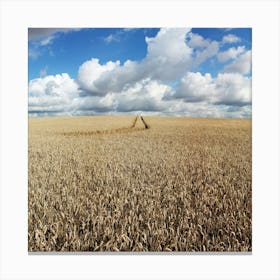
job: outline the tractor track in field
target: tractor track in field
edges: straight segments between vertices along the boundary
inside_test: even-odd
[[[84,131],[74,131],[59,133],[65,136],[82,136],[101,135],[111,134],[126,133],[140,131],[150,129],[150,125],[146,122],[142,116],[137,116],[133,121],[132,125],[130,127],[126,127],[113,129],[104,130]],[[136,124],[138,120],[142,122],[144,126],[145,127],[136,127]]]

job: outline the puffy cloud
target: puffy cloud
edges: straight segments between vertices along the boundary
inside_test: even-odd
[[[203,37],[199,35],[194,33],[190,33],[188,37],[189,38],[188,43],[189,46],[193,48],[203,48],[209,46],[210,43],[209,40],[204,39]]]
[[[94,113],[119,112],[144,111],[161,111],[169,105],[161,99],[164,95],[172,90],[171,87],[154,80],[145,79],[125,87],[122,91],[110,93],[104,96],[88,95],[83,95],[76,82],[66,74],[50,76],[48,76],[36,79],[30,81],[29,86],[29,112],[31,115],[45,112],[56,113],[67,112],[76,115],[86,111]]]
[[[149,73],[151,78],[156,79],[163,81],[169,81],[177,78],[181,75],[191,66],[192,62],[192,48],[187,45],[185,41],[186,36],[190,29],[188,28],[162,28],[154,38],[150,38],[146,37],[147,47],[148,54],[146,58],[141,65],[145,68],[144,73]]]
[[[225,35],[222,40],[223,43],[236,43],[240,41],[240,38],[232,34],[227,34],[229,35]]]
[[[93,112],[97,113],[101,113],[112,112],[116,111],[117,103],[116,99],[114,94],[109,94],[107,95],[102,97],[96,96],[87,96],[80,98],[79,106],[78,106],[76,111],[79,112],[89,112],[93,113]]]
[[[150,115],[195,116],[214,117],[250,117],[251,113],[250,100],[251,102],[251,80],[238,74],[219,74],[216,78],[212,78],[210,74],[192,73],[187,73],[178,86],[176,93],[173,88],[158,81],[147,79],[142,80],[125,87],[122,91],[110,93],[104,96],[82,95],[78,87],[77,83],[66,74],[45,77],[32,80],[29,85],[29,114],[32,116],[38,115],[42,116],[47,115],[83,115],[106,114],[117,114],[121,113],[130,114],[137,114],[145,112]]]
[[[73,79],[66,74],[47,76],[46,68],[40,71],[40,78],[29,81],[29,115],[68,115],[116,114],[120,113],[131,114],[144,112],[151,115],[194,116],[215,117],[250,117],[251,111],[251,78],[241,76],[249,72],[251,60],[251,51],[246,52],[243,46],[229,49],[219,54],[219,43],[215,41],[205,40],[202,36],[190,33],[190,29],[177,28],[162,28],[153,39],[146,36],[147,50],[147,56],[142,61],[132,61],[128,60],[122,64],[118,61],[109,61],[103,64],[96,58],[84,62],[79,68],[77,80]],[[213,77],[209,74],[205,74],[190,72],[190,68],[199,65],[217,54],[218,60],[223,62],[234,59],[224,67],[224,73],[220,73],[217,77]],[[39,38],[40,42],[48,44],[48,38],[57,32],[43,30],[43,35],[38,33],[32,38]]]
[[[194,53],[194,60],[192,64],[196,66],[204,62],[208,59],[218,54],[219,48],[219,44],[216,40],[211,41],[207,39],[205,39],[200,35],[190,32],[187,35],[187,45],[195,50]]]
[[[215,84],[212,82],[213,80],[210,74],[208,73],[203,76],[201,73],[197,72],[198,73],[188,72],[181,80],[174,95],[175,98],[182,98],[187,102],[199,102],[205,100],[209,98],[209,96],[213,96],[215,92]],[[173,96],[170,96],[166,95],[166,97],[170,97],[173,98]]]
[[[102,96],[107,94],[109,90],[110,85],[117,81],[113,76],[112,79],[107,79],[105,83],[106,84],[102,85],[102,78],[104,81],[104,75],[101,79],[102,74],[110,73],[110,77],[114,73],[113,69],[114,70],[120,66],[120,61],[114,62],[110,61],[103,65],[99,64],[99,59],[92,59],[87,61],[80,66],[78,74],[78,82],[81,88],[88,93],[92,95]],[[111,85],[112,89],[115,87]]]
[[[242,76],[238,74],[221,74],[216,78],[212,78],[210,74],[203,75],[199,73],[188,73],[187,77],[182,78],[182,83],[187,87],[183,88],[180,97],[177,90],[176,94],[171,87],[154,80],[145,79],[127,87],[121,92],[111,93],[103,97],[93,96],[88,96],[81,98],[80,106],[74,114],[82,114],[78,112],[94,113],[111,114],[123,113],[127,114],[144,112],[150,115],[194,116],[213,117],[250,117],[251,112],[250,103],[250,79],[246,77],[247,85],[247,92],[244,87],[245,81],[242,80]],[[188,90],[189,95],[183,94]],[[164,97],[169,96],[169,98]]]
[[[29,86],[29,113],[48,112],[57,112],[70,111],[74,109],[76,105],[77,99],[79,96],[79,91],[78,86],[74,80],[70,78],[68,74],[64,73],[60,75],[51,76],[53,75],[35,79],[30,81]]]
[[[120,112],[137,111],[161,111],[165,110],[168,105],[166,102],[162,101],[163,96],[168,93],[172,91],[171,87],[160,83],[154,80],[146,79],[136,83],[119,94],[115,94],[118,105],[116,109]]]
[[[122,65],[118,62],[108,62],[103,65],[99,63],[98,59],[92,59],[84,63],[79,69],[78,77],[77,81],[82,89],[87,93],[91,95],[103,96],[111,92],[118,91],[122,91],[124,87],[147,78],[163,81],[170,81],[179,77],[190,67],[192,60],[192,49],[186,44],[185,39],[187,33],[191,29],[175,28],[165,28],[160,30],[156,36],[152,38],[145,37],[147,44],[147,55],[141,62],[136,62],[128,60]]]
[[[210,74],[203,75],[198,72],[196,73],[188,72],[181,80],[179,84],[175,93],[167,94],[163,97],[167,100],[170,100],[174,98],[178,99],[182,99],[186,102],[191,103],[200,102],[204,102],[208,104],[226,105],[235,106],[242,106],[247,105],[251,103],[251,78],[245,77],[237,73],[228,73],[218,74],[217,78],[212,78]]]
[[[243,76],[237,73],[225,73],[223,74],[218,74],[217,78],[214,79],[215,86],[216,90],[216,95],[214,99],[214,104],[223,104],[227,105],[240,106],[247,105],[251,103],[251,78]]]
[[[146,37],[145,39],[147,43],[147,51],[148,49],[147,59],[165,60],[172,63],[176,64],[182,60],[187,62],[190,58],[192,51],[190,47],[185,43],[186,34],[191,30],[187,28],[162,28],[155,37],[150,37],[152,38]]]
[[[237,56],[245,51],[245,46],[239,46],[237,47],[232,47],[223,52],[218,53],[217,57],[219,62],[225,62],[229,60],[230,59],[235,59]]]
[[[251,70],[251,50],[249,50],[237,57],[233,62],[229,64],[224,67],[224,72],[236,72],[244,74],[248,74]]]
[[[106,112],[110,111],[121,112],[144,111],[161,111],[165,109],[168,105],[162,100],[163,96],[172,90],[170,86],[165,85],[154,80],[144,79],[126,87],[120,92],[113,92],[106,95],[102,97],[96,96],[85,96],[80,98],[81,102],[78,110],[84,110],[88,111],[91,110],[97,112]]]
[[[212,41],[206,48],[201,51],[197,52],[197,55],[195,60],[195,64],[200,64],[207,60],[209,58],[214,56],[218,53],[219,49],[219,43],[216,41]]]

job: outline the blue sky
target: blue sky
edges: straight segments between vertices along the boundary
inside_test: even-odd
[[[111,28],[83,28],[79,29],[63,28],[31,28],[29,32],[28,48],[29,102],[29,116],[95,115],[105,114],[112,115],[131,114],[212,117],[251,117],[251,51],[252,37],[250,28]]]

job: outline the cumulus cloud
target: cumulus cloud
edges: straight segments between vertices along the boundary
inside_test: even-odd
[[[40,77],[29,82],[29,115],[81,115],[104,114],[116,114],[121,113],[130,114],[143,112],[152,115],[194,116],[215,117],[249,117],[251,113],[251,78],[241,75],[249,73],[251,65],[251,51],[246,51],[244,46],[232,47],[223,52],[219,53],[219,42],[207,40],[197,34],[192,34],[188,28],[162,28],[155,37],[146,37],[147,49],[147,56],[141,61],[126,60],[122,65],[119,61],[109,61],[102,64],[96,57],[86,61],[79,67],[77,79],[72,79],[68,74],[48,75],[45,68],[40,71]],[[190,72],[191,68],[204,62],[216,55],[219,62],[226,62],[231,59],[230,63],[224,66],[224,72],[212,77],[210,73],[204,74],[197,72]],[[45,30],[32,34],[34,39],[48,44],[49,38],[59,31]],[[66,30],[58,32],[69,32]]]
[[[127,114],[136,113],[147,113],[151,115],[193,116],[214,117],[249,117],[251,111],[250,104],[250,96],[245,97],[251,91],[243,92],[239,87],[243,87],[242,83],[236,86],[233,76],[229,83],[230,77],[225,74],[214,80],[210,74],[202,75],[199,73],[189,73],[192,77],[197,82],[196,87],[192,87],[193,93],[192,98],[186,101],[185,96],[176,96],[171,87],[153,80],[147,79],[137,82],[120,92],[111,93],[103,97],[95,96],[86,96],[81,99],[80,107],[75,112],[77,115],[81,111],[88,113],[92,112],[106,114],[112,114],[123,113]],[[172,96],[172,98],[166,99],[165,96]],[[195,94],[200,96],[194,99]],[[204,86],[200,85],[204,82]],[[236,81],[239,81],[237,76]]]
[[[82,89],[89,94],[93,95],[102,96],[114,91],[122,91],[123,88],[128,85],[147,78],[163,81],[170,81],[179,77],[190,67],[192,59],[192,49],[185,42],[185,38],[190,29],[177,28],[165,28],[160,30],[156,36],[152,38],[146,37],[145,39],[147,43],[147,56],[142,61],[138,62],[128,60],[121,66],[119,61],[114,62],[110,61],[105,64],[100,64],[98,60],[95,58],[85,62],[79,69],[77,81]]]
[[[232,34],[227,34],[229,35],[225,35],[222,40],[223,43],[231,43],[229,44],[233,43],[236,43],[240,41],[240,38]]]
[[[197,52],[196,58],[195,60],[195,64],[197,65],[202,63],[211,57],[212,57],[218,54],[219,48],[219,43],[216,41],[212,41],[206,48],[201,51]]]
[[[57,112],[70,111],[75,108],[75,103],[79,95],[79,90],[78,86],[73,79],[70,78],[68,74],[64,73],[60,75],[52,75],[39,78],[30,81],[29,86],[29,113],[48,112]]]
[[[214,95],[215,89],[215,84],[212,82],[213,80],[210,74],[208,73],[204,75],[198,72],[194,73],[192,72],[188,72],[181,80],[174,95],[166,95],[166,98],[182,98],[187,102],[199,102],[205,100]]]
[[[113,77],[114,73],[116,74],[116,71],[112,71],[120,66],[120,61],[114,62],[110,61],[105,64],[101,65],[99,62],[99,60],[94,58],[82,64],[79,69],[78,74],[78,82],[81,88],[87,93],[91,95],[102,96],[107,94],[107,93],[115,88],[114,86],[117,81],[117,79]],[[106,83],[102,84],[102,80],[104,80],[104,75],[101,79],[102,74],[109,74],[112,75],[112,79],[108,78],[108,82],[105,75],[105,82]]]
[[[147,47],[147,56],[142,65],[145,69],[145,73],[149,72],[151,78],[156,79],[163,81],[169,81],[177,78],[187,70],[191,66],[192,62],[192,48],[187,45],[185,41],[187,33],[190,32],[190,28],[162,28],[155,37],[150,38],[146,37]]]
[[[160,111],[165,110],[168,105],[163,102],[162,99],[164,95],[172,91],[171,87],[154,80],[146,79],[136,83],[131,87],[129,87],[119,94],[115,94],[118,105],[117,110],[121,112],[136,111]]]
[[[231,59],[235,59],[237,56],[245,51],[245,46],[240,46],[236,47],[232,47],[223,52],[218,53],[217,57],[219,62],[225,62]]]
[[[89,112],[94,113],[92,112],[99,113],[104,113],[117,111],[116,109],[117,105],[118,105],[114,94],[109,94],[107,95],[102,97],[96,96],[85,96],[79,99],[79,103],[77,109],[76,107],[76,112]]]
[[[84,110],[88,111],[91,110],[97,112],[106,112],[110,111],[121,112],[144,111],[160,111],[164,109],[167,105],[162,99],[164,95],[171,91],[171,87],[154,80],[145,79],[125,87],[122,91],[118,92],[112,92],[104,96],[84,96],[80,98],[81,102],[79,106],[79,110]]]
[[[224,72],[237,72],[243,74],[248,74],[251,70],[251,50],[249,50],[237,57],[233,62],[229,64],[224,67]]]
[[[44,77],[32,80],[29,85],[29,113],[31,116],[38,115],[81,115],[104,114],[116,114],[120,113],[131,114],[147,113],[151,115],[196,116],[213,117],[249,117],[251,112],[250,104],[251,100],[251,79],[238,74],[219,74],[216,78],[212,78],[210,74],[193,73],[189,72],[183,77],[175,92],[172,87],[158,81],[147,78],[125,87],[122,91],[110,93],[104,96],[86,95],[81,94],[78,84],[66,74]]]
[[[147,57],[151,59],[154,58],[164,58],[173,61],[177,62],[182,59],[184,60],[188,59],[191,54],[191,49],[185,42],[186,34],[191,30],[188,28],[162,28],[155,37],[147,37],[145,38],[147,45],[148,52]]]
[[[166,94],[164,98],[168,100],[175,98],[178,99],[182,99],[186,102],[191,103],[201,102],[205,102],[208,104],[228,105],[235,106],[242,106],[250,104],[251,100],[251,78],[245,77],[240,74],[236,73],[220,73],[216,78],[212,78],[212,76],[208,73],[204,75],[198,72],[194,73],[189,71],[181,80],[177,88],[176,92],[170,94]]]
[[[237,73],[226,73],[222,74],[220,73],[214,80],[216,87],[216,95],[214,99],[214,104],[222,104],[236,106],[242,106],[247,105],[251,103],[251,78],[243,76]]]
[[[67,112],[76,115],[82,114],[81,112],[103,113],[114,112],[125,112],[144,111],[155,112],[167,109],[168,105],[162,100],[163,96],[172,90],[171,87],[154,80],[146,79],[137,82],[132,85],[126,87],[120,92],[113,92],[103,96],[87,95],[83,95],[78,87],[77,83],[66,74],[60,75],[48,76],[30,81],[29,88],[29,114],[49,112],[54,114],[63,112]]]
[[[187,35],[187,45],[195,50],[194,53],[194,60],[192,64],[196,66],[204,62],[208,59],[218,54],[219,48],[219,42],[215,41],[216,40],[211,41],[202,37],[203,36],[190,32]]]
[[[193,48],[202,48],[206,47],[210,44],[209,40],[204,39],[203,37],[197,34],[190,32],[188,38],[188,45]]]

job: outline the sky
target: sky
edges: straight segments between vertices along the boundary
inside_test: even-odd
[[[205,117],[240,118],[251,118],[252,110],[251,76],[252,44],[252,32],[250,28],[189,28],[28,28],[28,108],[30,117],[57,116],[106,115],[139,115]]]

